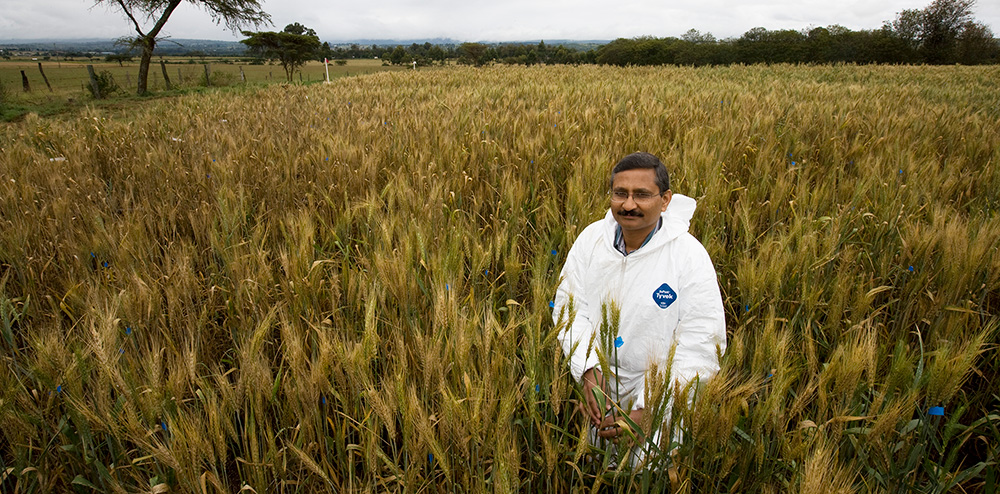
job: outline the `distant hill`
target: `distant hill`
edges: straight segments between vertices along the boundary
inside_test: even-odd
[[[405,39],[401,40],[383,39],[365,39],[343,40],[321,40],[328,42],[332,46],[348,46],[354,44],[361,46],[398,46],[396,45],[408,46],[414,43],[420,45],[426,43],[443,46],[458,45],[463,42],[447,38],[435,38],[431,39]]]
[[[56,39],[6,40],[0,39],[0,50],[17,52],[76,53],[116,53],[129,51],[127,47],[109,39]],[[157,55],[187,55],[195,53],[211,56],[239,55],[244,53],[246,46],[237,41],[227,41],[192,39],[166,39],[159,41],[156,50]],[[328,41],[331,46],[349,46],[355,44],[363,47],[378,46],[409,46],[413,44],[422,45],[426,43],[442,46],[457,46],[463,42],[447,38],[434,38],[432,39],[412,39],[402,40],[380,39],[365,39]],[[606,40],[544,40],[545,45],[554,47],[560,45],[577,49],[587,49],[606,44]],[[487,44],[537,44],[543,40],[526,40],[522,41],[502,42],[478,41]]]
[[[119,43],[115,40],[101,39],[79,39],[75,40],[53,39],[35,39],[31,40],[0,40],[0,49],[23,52],[104,53],[115,53],[128,51],[128,47]],[[169,39],[159,40],[155,53],[161,55],[177,55],[198,52],[208,55],[235,55],[242,54],[246,47],[237,41],[226,41],[187,39]]]

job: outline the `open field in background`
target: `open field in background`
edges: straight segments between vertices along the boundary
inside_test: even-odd
[[[0,98],[0,111],[5,107],[49,108],[52,113],[58,113],[87,104],[119,104],[121,99],[134,99],[137,85],[138,61],[122,64],[109,62],[67,61],[35,61],[21,60],[0,61],[0,84],[3,88]],[[197,59],[166,57],[168,75],[173,90],[179,93],[187,89],[205,87],[205,63],[210,66],[211,86],[231,86],[245,83],[252,84],[283,82],[287,79],[281,65],[251,65],[243,61],[221,58]],[[388,71],[406,70],[404,66],[383,66],[381,60],[349,60],[346,65],[329,64],[330,79]],[[109,72],[120,91],[110,95],[107,101],[95,101],[90,91],[87,65],[93,65],[96,73]],[[322,62],[309,62],[296,73],[292,82],[317,82],[325,80],[326,73]],[[166,86],[158,59],[150,66],[149,91],[166,92]],[[28,77],[31,92],[23,92],[21,70]],[[38,68],[39,62],[51,87],[51,92]]]
[[[253,87],[137,105],[128,116],[112,118],[98,109],[58,121],[34,117],[0,127],[0,486],[5,491],[212,492],[483,491],[659,491],[668,481],[659,462],[644,473],[612,467],[602,452],[589,447],[548,309],[565,255],[580,229],[604,214],[607,171],[618,158],[637,149],[658,153],[673,173],[675,191],[700,199],[691,228],[716,262],[727,311],[729,345],[719,376],[697,390],[694,407],[678,407],[674,425],[684,439],[673,458],[681,492],[989,492],[996,488],[1000,422],[997,350],[1000,301],[1000,98],[997,67],[750,67],[705,68],[516,67],[395,72],[339,79],[331,85]]]

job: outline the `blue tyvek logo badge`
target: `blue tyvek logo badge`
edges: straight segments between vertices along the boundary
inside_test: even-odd
[[[668,284],[664,283],[654,290],[652,297],[655,303],[662,309],[668,308],[677,298],[677,294]]]

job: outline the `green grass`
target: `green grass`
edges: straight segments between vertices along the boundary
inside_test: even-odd
[[[142,102],[125,112],[94,107],[55,120],[32,115],[0,128],[0,485],[4,491],[236,491],[448,491],[903,492],[988,492],[995,488],[1000,399],[996,393],[1000,256],[999,96],[992,85],[1000,76],[994,67],[750,67],[705,68],[463,67],[340,78],[332,84],[256,86]],[[729,343],[720,374],[694,391],[656,383],[650,407],[675,394],[678,406],[664,437],[683,440],[672,458],[678,481],[670,487],[661,455],[647,472],[619,467],[587,443],[576,390],[559,350],[549,308],[564,256],[582,228],[605,213],[607,172],[619,157],[640,149],[658,154],[671,170],[675,190],[700,200],[691,228],[713,257],[725,299]]]
[[[28,113],[50,116],[78,112],[84,105],[113,106],[135,104],[138,72],[138,62],[125,63],[121,66],[116,63],[80,61],[46,61],[10,60],[0,62],[0,120],[11,121],[21,118]],[[212,87],[229,87],[247,84],[266,84],[286,81],[282,66],[273,64],[255,65],[233,59],[186,59],[168,58],[167,73],[172,86],[168,92],[158,59],[150,66],[149,89],[153,96],[175,96]],[[403,67],[383,66],[381,60],[351,60],[343,66],[330,62],[329,73],[331,79],[361,75],[384,71],[404,70]],[[97,74],[108,73],[117,88],[101,100],[96,100],[91,93],[87,65],[93,65]],[[321,62],[309,62],[296,73],[292,83],[314,83],[324,81],[327,74]],[[21,75],[22,70],[29,80],[30,92],[24,92]],[[206,85],[204,64],[209,64],[210,85]],[[42,72],[37,66],[42,63]]]

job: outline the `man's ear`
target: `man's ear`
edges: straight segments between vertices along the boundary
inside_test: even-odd
[[[664,212],[667,208],[668,205],[672,198],[673,192],[669,189],[663,193],[664,201],[660,212]]]

